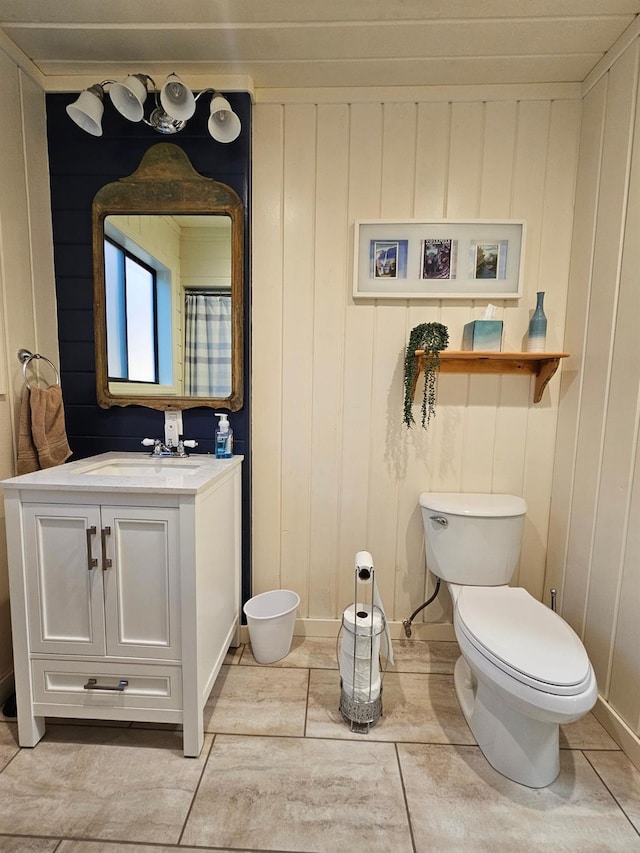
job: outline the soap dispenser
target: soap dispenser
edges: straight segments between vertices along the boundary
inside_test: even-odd
[[[229,423],[227,414],[223,413],[219,414],[215,412],[215,417],[220,419],[218,426],[215,432],[215,458],[231,458],[233,454],[233,433]]]

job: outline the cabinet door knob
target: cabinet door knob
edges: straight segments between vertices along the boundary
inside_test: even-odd
[[[107,527],[102,528],[101,534],[102,554],[102,567],[103,571],[112,566],[112,560],[107,557],[107,548],[106,537],[111,534],[111,530],[110,526],[105,526]]]
[[[97,529],[95,525],[86,529],[87,557],[87,567],[89,571],[98,566],[98,559],[92,557],[91,544],[91,537],[97,533]]]

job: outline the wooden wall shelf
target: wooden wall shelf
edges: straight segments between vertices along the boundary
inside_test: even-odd
[[[568,357],[569,353],[492,352],[470,351],[453,351],[447,350],[440,353],[441,369],[442,373],[524,374],[535,375],[534,402],[539,402],[548,383],[555,373],[562,358]],[[424,367],[424,350],[415,350],[418,361],[418,378]]]

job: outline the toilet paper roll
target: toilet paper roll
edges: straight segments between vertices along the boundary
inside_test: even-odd
[[[379,608],[356,603],[347,607],[343,613],[343,623],[344,631],[342,639],[342,648],[352,656],[360,658],[370,658],[373,654],[377,659],[380,649],[380,641],[384,628],[384,616]]]
[[[342,682],[342,687],[346,695],[357,701],[366,702],[374,701],[380,695],[381,681],[377,658],[373,659],[355,658],[342,648],[340,655],[339,665]]]
[[[382,611],[375,606],[354,603],[345,609],[343,616],[343,631],[339,657],[339,668],[344,691],[351,698],[357,701],[368,702],[374,701],[379,695],[381,687],[379,664],[380,641],[384,634],[385,621]]]

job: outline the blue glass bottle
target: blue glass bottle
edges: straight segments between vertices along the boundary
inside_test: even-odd
[[[547,326],[547,319],[544,310],[544,292],[537,292],[537,299],[536,308],[530,320],[528,332],[527,349],[528,352],[542,352],[545,350]]]

